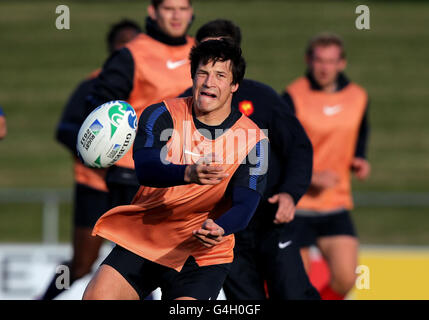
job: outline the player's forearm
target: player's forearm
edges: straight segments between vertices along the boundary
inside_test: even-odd
[[[134,152],[134,160],[136,173],[140,184],[145,186],[162,188],[186,184],[188,183],[184,180],[186,165],[166,164],[163,163],[160,158],[161,149],[155,148],[142,148]]]
[[[243,187],[234,187],[232,191],[232,207],[225,213],[214,222],[224,229],[225,235],[231,234],[242,230],[246,228],[256,210],[260,200],[261,196],[258,192],[249,188]]]

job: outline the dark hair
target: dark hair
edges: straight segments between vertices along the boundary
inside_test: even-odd
[[[223,19],[216,19],[205,24],[199,28],[196,34],[196,38],[197,42],[201,42],[204,38],[219,37],[223,37],[231,39],[239,45],[241,44],[241,38],[242,40],[240,28],[231,21]]]
[[[137,31],[138,33],[142,32],[142,31],[139,25],[135,22],[131,20],[125,19],[124,19],[111,26],[110,30],[108,33],[107,37],[107,41],[109,52],[113,52],[114,44],[117,39],[118,34],[123,30],[126,29],[133,29]]]
[[[156,9],[165,1],[163,0],[151,0],[151,5]],[[190,6],[191,4],[192,6],[192,4],[191,0],[188,0]]]
[[[306,51],[306,55],[311,58],[313,56],[314,50],[317,47],[325,47],[329,46],[334,45],[338,46],[341,50],[340,56],[343,60],[346,57],[343,41],[340,36],[336,35],[336,34],[324,32],[316,35],[309,42]]]
[[[190,55],[191,67],[191,75],[193,80],[200,62],[204,65],[210,62],[225,61],[231,60],[231,70],[233,75],[233,79],[232,83],[235,84],[240,83],[244,76],[246,65],[244,58],[242,56],[242,50],[236,43],[228,39],[222,39],[218,40],[210,40],[202,42],[192,48]]]

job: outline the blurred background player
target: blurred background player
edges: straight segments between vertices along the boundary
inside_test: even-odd
[[[71,283],[81,278],[90,272],[93,264],[98,257],[103,238],[91,236],[92,229],[99,217],[110,208],[105,180],[105,169],[95,169],[86,167],[77,159],[76,140],[81,125],[91,111],[86,105],[86,98],[94,83],[94,79],[101,70],[96,70],[89,77],[80,84],[70,98],[66,105],[56,132],[56,139],[72,152],[75,160],[74,167],[75,187],[74,185],[73,257],[71,261],[64,263],[70,267]],[[123,20],[111,27],[106,39],[109,55],[119,49],[138,35],[142,31],[136,22],[128,20]],[[55,285],[56,277],[54,277],[42,299],[53,299],[63,291],[57,289]]]
[[[5,137],[7,133],[7,129],[6,118],[3,110],[0,105],[0,139],[6,138]]]
[[[104,65],[102,71],[95,81],[94,85],[87,99],[92,108],[112,100],[125,100],[133,106],[139,117],[145,107],[168,98],[176,97],[193,83],[189,76],[189,53],[194,43],[194,39],[186,35],[193,18],[193,11],[190,0],[152,0],[147,10],[148,14],[146,21],[146,34],[141,34],[133,41],[124,48],[113,54]],[[134,170],[134,164],[131,150],[124,157],[108,169],[106,176],[106,181],[109,191],[110,207],[130,203],[139,187],[138,181]]]
[[[267,182],[267,187],[255,214],[246,230],[236,233],[236,245],[234,251],[234,261],[224,285],[224,289],[227,299],[242,300],[266,299],[264,284],[266,280],[269,297],[273,299],[319,299],[317,292],[311,285],[304,269],[298,247],[295,243],[293,229],[290,223],[294,218],[295,206],[310,184],[312,168],[312,147],[306,133],[293,113],[278,94],[269,86],[253,80],[244,79],[232,99],[232,108],[239,111],[249,117],[261,128],[266,130],[270,140],[271,150]],[[229,20],[218,19],[207,23],[198,29],[196,36],[197,43],[214,38],[226,38],[241,44],[241,32],[239,27]],[[181,96],[192,95],[190,88]]]
[[[358,240],[350,214],[352,207],[351,183],[350,170],[360,180],[366,179],[370,173],[370,165],[366,158],[366,149],[368,133],[368,97],[366,91],[356,84],[348,80],[343,72],[346,66],[346,58],[342,39],[335,34],[319,34],[311,40],[306,51],[306,59],[308,70],[305,76],[298,79],[288,86],[284,95],[286,102],[294,108],[297,117],[302,124],[312,142],[314,153],[313,174],[309,190],[298,204],[295,221],[305,267],[310,272],[310,262],[309,249],[311,245],[317,245],[328,264],[331,276],[330,283],[320,289],[321,299],[343,299],[355,283],[358,254]]]
[[[268,140],[256,124],[236,110],[231,108],[232,95],[237,89],[245,73],[245,63],[239,47],[231,41],[214,40],[201,43],[191,50],[191,71],[193,83],[193,93],[192,97],[168,99],[150,106],[143,111],[139,121],[139,127],[133,150],[136,170],[141,186],[131,205],[119,206],[111,210],[101,217],[94,228],[94,233],[118,243],[101,266],[85,291],[84,299],[139,299],[160,286],[164,299],[216,299],[233,259],[234,233],[244,228],[255,211],[265,187],[269,148]],[[165,130],[175,130],[168,142],[163,137]],[[186,123],[192,123],[188,131]],[[257,155],[251,162],[251,154]]]

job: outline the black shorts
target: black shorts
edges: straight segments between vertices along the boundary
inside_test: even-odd
[[[180,297],[192,297],[199,300],[215,300],[219,293],[230,268],[230,263],[199,267],[193,257],[189,257],[185,264],[180,272],[153,262],[137,255],[117,245],[116,245],[106,259],[102,263],[110,266],[119,272],[136,291],[141,299],[143,299],[160,286],[163,300],[171,300]]]
[[[316,300],[320,299],[318,292],[312,285],[305,271],[300,252],[295,240],[293,222],[279,225],[274,224],[271,219],[277,209],[277,205],[272,205],[263,201],[258,208],[258,215],[271,217],[267,223],[252,223],[251,227],[235,234],[234,260],[229,274],[223,287],[227,300],[263,300],[267,298],[275,300]],[[267,287],[267,293],[265,289],[265,282]]]
[[[321,237],[341,235],[348,235],[354,237],[358,237],[349,211],[344,210],[337,213],[327,214],[321,214],[317,216],[307,216],[298,214],[294,217],[297,233],[297,240],[300,247],[308,247],[316,244],[317,239]]]
[[[109,205],[108,193],[106,192],[95,189],[83,184],[76,183],[74,193],[74,225],[78,227],[93,228],[96,222],[102,214],[109,210],[110,206]]]

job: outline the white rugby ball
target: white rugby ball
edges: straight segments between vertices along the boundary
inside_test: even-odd
[[[137,116],[135,111],[131,105],[124,101],[117,100],[108,102],[101,105],[91,112],[82,124],[78,134],[77,145],[78,155],[84,164],[90,167],[103,168],[109,167],[122,158],[131,147],[135,139],[137,128]]]

